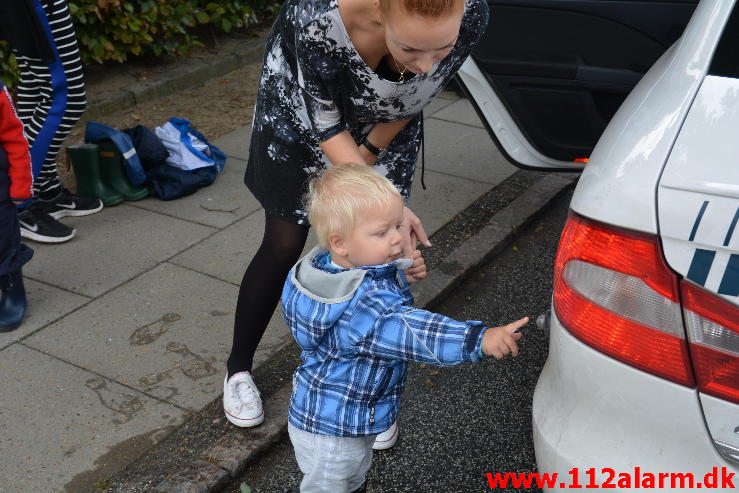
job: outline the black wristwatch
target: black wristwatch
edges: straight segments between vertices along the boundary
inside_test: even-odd
[[[365,146],[372,154],[376,156],[378,160],[384,157],[387,153],[387,148],[379,148],[373,145],[368,139],[366,135],[362,140],[361,145]]]

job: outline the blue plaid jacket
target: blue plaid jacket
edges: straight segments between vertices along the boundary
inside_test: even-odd
[[[484,325],[477,321],[460,322],[436,313],[412,308],[413,299],[404,276],[396,263],[349,269],[338,269],[331,266],[329,254],[316,247],[290,271],[282,293],[282,307],[284,317],[302,351],[302,363],[294,373],[294,388],[289,411],[289,422],[298,428],[312,433],[350,437],[378,434],[388,429],[396,419],[410,361],[442,366],[479,361]]]

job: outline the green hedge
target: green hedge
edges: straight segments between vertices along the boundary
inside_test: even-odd
[[[184,55],[195,46],[201,45],[198,34],[206,29],[227,33],[235,29],[244,29],[261,23],[275,14],[282,2],[261,0],[68,0],[69,8],[74,20],[83,61],[86,64],[113,62],[123,62],[132,56]],[[0,76],[11,85],[17,78],[15,62],[5,44],[0,44]]]

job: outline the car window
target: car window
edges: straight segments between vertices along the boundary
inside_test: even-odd
[[[739,78],[739,8],[735,5],[732,13],[723,31],[722,37],[717,47],[709,72],[712,75],[722,76],[726,77]]]

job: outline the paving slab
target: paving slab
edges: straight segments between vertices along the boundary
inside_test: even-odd
[[[426,169],[493,185],[499,184],[518,170],[503,157],[484,129],[475,128],[465,125],[452,123],[432,118],[427,118],[424,127],[426,151]]]
[[[147,271],[163,261],[214,233],[215,229],[122,204],[108,208],[93,216],[63,219],[65,223],[77,229],[77,236],[67,243],[54,245],[33,243],[35,253],[33,260],[24,267],[24,276],[89,297],[96,297]]]
[[[26,278],[24,282],[28,301],[28,308],[25,319],[20,327],[14,331],[6,333],[0,333],[0,350],[38,330],[51,322],[60,318],[89,302],[91,298],[79,295]]]
[[[425,181],[427,189],[423,190],[421,184],[421,170],[419,165],[416,170],[411,197],[407,205],[421,220],[428,235],[430,236],[442,227],[468,206],[490,189],[491,185],[486,183],[457,177],[432,171],[427,168],[425,174]]]
[[[0,478],[13,478],[0,481],[0,492],[82,491],[78,484],[87,485],[103,479],[118,471],[182,422],[186,414],[180,409],[152,398],[92,373],[18,344],[0,351],[0,391],[4,397],[0,402],[0,420],[3,424],[3,431],[0,435]]]
[[[264,228],[264,211],[261,209],[224,229],[207,239],[183,252],[170,260],[173,263],[237,285],[240,284],[245,270],[261,244]],[[303,253],[307,253],[317,242],[315,235],[310,231]]]
[[[193,411],[201,408],[221,393],[225,364],[231,346],[234,305],[238,290],[237,286],[165,262],[154,269],[95,300],[76,312],[52,324],[24,341],[28,346],[92,371],[162,400]]]
[[[428,118],[436,113],[440,110],[450,105],[457,99],[460,99],[452,92],[447,93],[443,92],[429,104],[423,109],[424,118]],[[443,93],[445,97],[441,97]]]
[[[172,258],[170,262],[236,285],[240,284],[245,270],[260,245],[264,227],[264,213],[261,209],[221,230],[207,239]],[[249,193],[244,186],[244,192]]]
[[[434,118],[442,119],[449,122],[457,123],[484,128],[484,126],[471,104],[467,99],[459,99],[452,104],[447,106],[434,114]]]
[[[130,205],[170,216],[221,229],[252,213],[261,207],[258,202],[242,183],[247,161],[235,158],[228,158],[223,171],[212,185],[200,189],[194,194],[171,201],[165,201],[155,198],[149,198],[139,201],[130,203]]]
[[[453,90],[447,89],[443,89],[445,90],[440,91],[435,99],[445,99],[453,101],[460,99],[460,96]]]
[[[227,156],[239,159],[246,160],[248,156],[249,145],[251,136],[251,125],[247,125],[229,133],[213,141],[213,144],[220,148]]]

